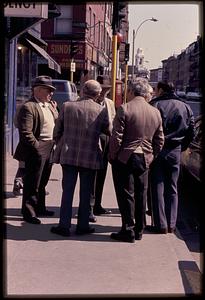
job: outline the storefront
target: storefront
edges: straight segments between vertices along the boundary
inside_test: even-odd
[[[17,105],[21,104],[29,98],[31,94],[31,83],[33,78],[39,75],[38,68],[38,63],[39,57],[42,57],[49,67],[57,72],[60,72],[60,66],[48,54],[42,47],[48,45],[40,37],[39,24],[48,18],[48,5],[40,3],[39,4],[35,3],[26,4],[20,3],[6,5],[4,10],[5,16],[4,20],[5,32],[5,79],[4,118],[5,138],[4,151],[13,154],[15,150],[18,140],[18,132],[13,123],[13,121]]]

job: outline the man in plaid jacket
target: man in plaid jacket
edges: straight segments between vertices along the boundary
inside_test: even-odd
[[[93,233],[95,231],[93,227],[89,227],[89,217],[90,199],[93,187],[96,170],[103,167],[103,160],[102,151],[99,146],[99,137],[101,133],[110,134],[108,114],[106,109],[97,103],[96,100],[99,96],[102,90],[100,83],[94,80],[89,80],[85,82],[82,90],[83,94],[80,101],[64,103],[55,127],[54,130],[54,138],[57,143],[56,152],[59,144],[60,146],[59,160],[53,162],[61,163],[63,172],[62,185],[63,190],[61,204],[59,226],[51,228],[51,232],[64,236],[69,236],[70,232],[72,213],[72,208],[73,196],[78,175],[79,173],[80,181],[80,198],[76,233],[79,234]]]

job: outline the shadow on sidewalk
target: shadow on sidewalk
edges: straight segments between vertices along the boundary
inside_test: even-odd
[[[82,235],[75,235],[76,224],[72,224],[71,231],[71,236],[67,237],[63,237],[50,232],[50,228],[57,225],[56,223],[44,224],[30,224],[23,221],[23,219],[19,219],[19,224],[15,226],[15,225],[8,224],[4,223],[4,238],[7,240],[19,240],[17,241],[35,240],[45,242],[55,240],[69,240],[97,242],[116,242],[110,239],[109,233],[119,231],[119,226],[111,226],[93,225],[96,231],[94,234]]]

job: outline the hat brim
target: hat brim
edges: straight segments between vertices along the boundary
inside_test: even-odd
[[[47,87],[53,90],[54,92],[56,89],[54,86],[45,84],[34,84],[33,87],[40,86]]]

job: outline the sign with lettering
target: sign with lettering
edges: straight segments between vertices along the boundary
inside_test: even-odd
[[[70,60],[70,44],[67,42],[59,41],[53,42],[55,41],[47,41],[48,45],[47,48],[47,52],[57,61],[61,61],[61,60],[69,58]],[[75,56],[75,60],[78,59],[85,59],[85,48],[84,44],[80,44],[79,42],[78,47],[79,51]]]
[[[48,18],[48,4],[44,4],[35,2],[26,3],[22,2],[6,2],[3,4],[4,10],[4,16],[7,17],[19,17],[30,18]]]
[[[71,62],[71,64],[70,68],[71,72],[75,72],[76,70],[76,66],[75,62]]]

